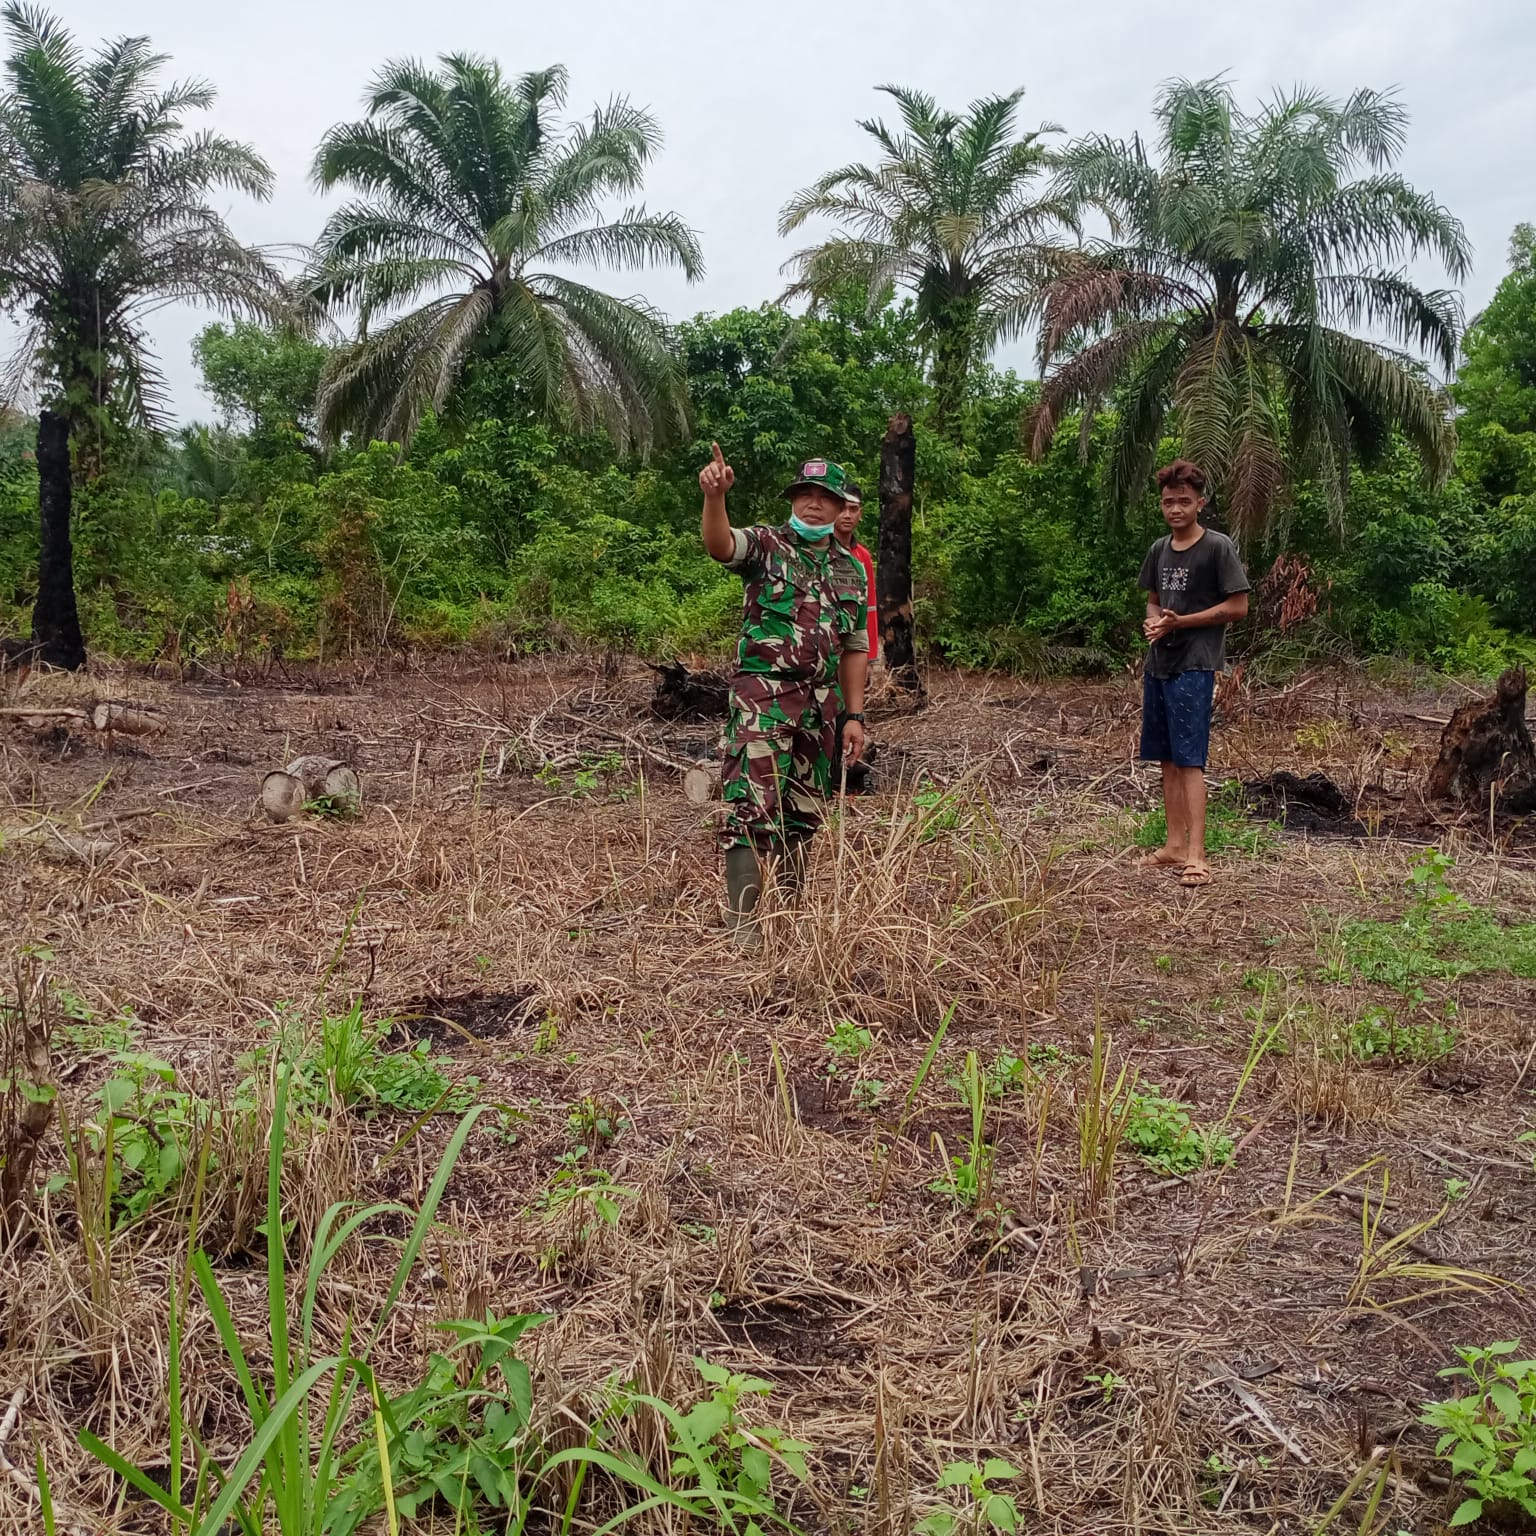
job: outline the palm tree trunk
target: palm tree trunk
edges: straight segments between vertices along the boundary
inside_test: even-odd
[[[922,687],[915,663],[911,568],[913,492],[915,483],[915,441],[911,416],[904,413],[891,416],[881,447],[879,485],[880,515],[876,584],[881,652],[896,683],[910,690],[921,693]]]
[[[74,588],[71,531],[72,492],[69,416],[45,409],[40,413],[36,457],[39,479],[40,540],[38,586],[32,621],[32,636],[40,660],[62,669],[77,670],[85,666],[86,654],[79,621]]]
[[[973,338],[977,315],[974,301],[963,297],[950,299],[933,334],[933,425],[938,434],[958,447],[964,445],[964,412],[969,376],[975,350]]]

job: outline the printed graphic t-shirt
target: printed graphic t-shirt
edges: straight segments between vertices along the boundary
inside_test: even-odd
[[[1232,540],[1215,530],[1203,529],[1201,537],[1184,551],[1173,549],[1171,534],[1162,538],[1150,549],[1141,569],[1137,585],[1156,596],[1161,608],[1181,615],[1209,609],[1233,594],[1250,590],[1250,585]],[[1153,676],[1165,679],[1187,671],[1221,671],[1225,664],[1225,624],[1176,630],[1152,645],[1146,666]]]

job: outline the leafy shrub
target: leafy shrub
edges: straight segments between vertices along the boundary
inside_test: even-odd
[[[1170,1175],[1190,1174],[1208,1166],[1226,1164],[1233,1155],[1234,1145],[1230,1137],[1200,1128],[1194,1123],[1189,1106],[1153,1091],[1131,1093],[1122,1141],[1154,1168]]]
[[[1458,1507],[1450,1520],[1453,1527],[1469,1524],[1482,1517],[1487,1506],[1507,1506],[1529,1517],[1536,1517],[1536,1361],[1517,1359],[1519,1341],[1456,1350],[1463,1364],[1442,1370],[1439,1376],[1461,1381],[1466,1389],[1451,1399],[1425,1404],[1420,1421],[1442,1431],[1436,1446],[1437,1454],[1449,1457],[1451,1472],[1463,1480],[1471,1493]]]

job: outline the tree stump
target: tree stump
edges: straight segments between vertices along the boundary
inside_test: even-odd
[[[1431,799],[1450,799],[1486,811],[1491,801],[1495,812],[1502,814],[1527,814],[1536,807],[1536,750],[1526,724],[1527,677],[1524,668],[1514,667],[1502,674],[1492,696],[1458,708],[1442,731],[1439,755],[1428,778],[1427,791]]]
[[[659,677],[650,703],[651,713],[661,719],[671,721],[699,721],[724,718],[728,711],[729,677],[714,671],[693,672],[679,660],[662,664],[648,663]]]
[[[720,798],[720,773],[718,764],[690,767],[684,774],[682,780],[683,793],[689,803],[698,806],[704,806]]]
[[[275,822],[289,821],[307,806],[318,802],[341,814],[356,815],[361,811],[361,780],[353,768],[340,760],[306,754],[295,759],[282,769],[266,774],[261,787],[261,804],[269,819]]]

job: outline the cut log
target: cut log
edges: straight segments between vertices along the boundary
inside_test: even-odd
[[[1439,755],[1429,774],[1427,791],[1430,798],[1455,800],[1485,811],[1491,802],[1496,813],[1525,814],[1536,805],[1536,751],[1526,724],[1527,675],[1522,667],[1508,669],[1499,679],[1494,693],[1485,699],[1458,708],[1442,731]]]
[[[679,661],[662,664],[647,663],[659,676],[650,705],[651,713],[661,719],[672,721],[723,719],[727,713],[730,684],[729,677],[714,671],[694,672]]]
[[[97,704],[92,711],[91,722],[96,731],[107,731],[136,736],[162,733],[167,727],[168,722],[164,713],[150,706],[132,703],[105,701]]]
[[[302,811],[306,798],[304,787],[301,781],[283,770],[274,770],[264,777],[261,788],[261,804],[270,821],[279,823],[287,821]]]
[[[699,765],[688,769],[683,775],[682,784],[684,796],[692,804],[704,807],[720,797],[720,774],[718,766]]]
[[[262,806],[270,820],[279,822],[289,820],[311,803],[321,802],[341,814],[358,815],[361,810],[362,798],[359,774],[342,760],[316,755],[303,755],[290,762],[284,770],[277,770],[264,777],[261,793]]]

